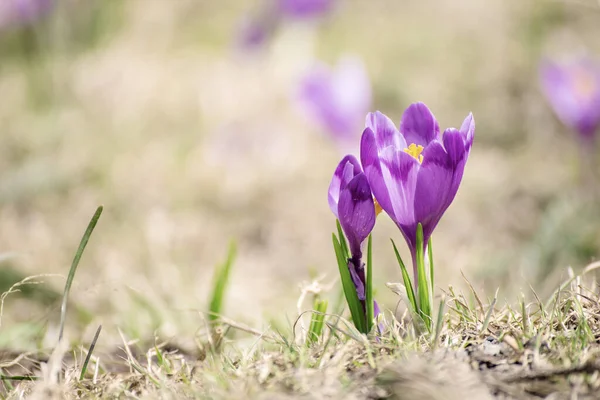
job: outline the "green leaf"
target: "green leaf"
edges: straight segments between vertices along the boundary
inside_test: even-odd
[[[428,246],[427,246],[430,271],[429,277],[431,288],[431,293],[433,296],[434,288],[434,266],[433,259],[432,240],[430,236],[428,243]]]
[[[314,303],[313,308],[314,311],[311,318],[311,321],[306,339],[306,344],[309,345],[318,341],[321,336],[324,324],[325,313],[327,312],[328,302],[327,300],[321,300],[317,298]]]
[[[424,247],[423,228],[420,222],[417,227],[416,238],[416,252],[417,274],[417,282],[418,280],[417,290],[418,302],[422,317],[428,330],[431,330],[432,321],[431,314],[431,300],[429,294],[429,285],[427,281],[427,276],[425,271],[424,252]]]
[[[408,299],[413,313],[418,314],[419,310],[412,284],[409,274],[395,244],[393,240],[391,240],[395,254],[401,269],[403,279],[407,294]]]
[[[374,317],[374,304],[373,293],[372,286],[373,288],[372,275],[372,237],[370,234],[368,238],[367,252],[366,275],[366,285],[365,289],[366,297],[366,329],[367,333],[371,332],[373,327]]]
[[[348,260],[347,253],[344,253],[343,249],[335,234],[332,234],[333,243],[336,256],[342,284],[347,303],[349,307],[354,324],[357,330],[362,333],[366,333],[366,324],[363,309],[357,294],[356,289],[350,275],[350,272],[348,268]]]
[[[84,251],[103,210],[103,206],[101,204],[97,209],[91,219],[81,240],[78,248],[75,254],[67,279],[64,290],[61,307],[61,313],[59,333],[59,342],[63,339],[64,327],[66,320],[66,314],[69,294],[76,271]]]
[[[226,261],[216,269],[213,281],[213,287],[209,305],[209,321],[216,321],[219,317],[222,311],[223,303],[226,287],[228,282],[231,269],[236,256],[236,246],[234,240],[230,243]]]
[[[336,219],[336,224],[338,235],[338,240],[340,244],[346,258],[347,259],[349,258],[349,254],[350,254],[348,246],[343,230],[339,221],[339,219]]]

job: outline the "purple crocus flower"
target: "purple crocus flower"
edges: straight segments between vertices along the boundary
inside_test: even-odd
[[[356,133],[371,105],[371,85],[363,63],[357,58],[346,57],[340,60],[334,69],[322,64],[317,65],[307,72],[301,82],[299,95],[301,103],[310,117],[327,130],[338,143],[344,146],[357,139]]]
[[[0,3],[0,29],[11,27],[27,25],[33,23],[50,12],[54,4],[54,0],[2,0]]]
[[[600,64],[589,57],[584,56],[561,63],[545,59],[540,66],[540,78],[543,91],[558,117],[564,124],[578,132],[585,140],[592,140],[595,132],[600,124]]]
[[[416,232],[418,224],[422,223],[425,246],[442,216],[453,200],[459,187],[474,138],[475,123],[472,114],[468,115],[460,129],[448,128],[440,135],[439,126],[434,116],[424,103],[416,103],[409,106],[402,117],[399,131],[389,118],[380,112],[370,113],[366,119],[366,127],[362,136],[360,153],[363,169],[375,197],[383,210],[387,213],[400,229],[410,249],[413,260],[416,287]]]
[[[339,221],[343,231],[348,241],[351,257],[348,261],[348,267],[359,298],[364,308],[366,299],[365,288],[366,281],[365,274],[365,266],[362,260],[362,251],[363,243],[373,229],[376,219],[376,211],[372,193],[367,179],[357,159],[351,155],[347,155],[341,161],[336,168],[329,187],[328,196],[329,207]],[[375,310],[374,315],[378,316],[379,308],[376,301],[374,305]]]

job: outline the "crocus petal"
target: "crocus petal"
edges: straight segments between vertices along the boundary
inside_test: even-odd
[[[352,256],[358,258],[362,257],[361,246],[362,242],[366,239],[374,227],[376,218],[374,203],[373,198],[368,181],[364,173],[359,173],[340,191],[338,209],[339,220],[343,230],[348,240]]]
[[[356,157],[350,155],[346,155],[337,166],[331,181],[328,192],[328,199],[329,207],[336,217],[339,218],[338,213],[338,205],[341,187],[345,187],[354,176],[362,172],[361,166]]]
[[[416,186],[414,200],[414,206],[415,220],[423,225],[424,241],[427,241],[447,208],[450,204],[448,200],[452,186],[453,171],[453,166],[452,161],[442,145],[437,141],[432,143],[425,149],[423,162],[419,171]]]
[[[377,301],[374,300],[374,317],[376,317],[381,313],[380,308],[377,302]],[[383,329],[383,325],[380,325],[380,331],[384,330]]]
[[[365,292],[365,275],[363,266],[356,267],[353,260],[348,260],[348,268],[353,282],[356,289],[358,298],[362,303],[366,299]],[[357,261],[360,262],[360,260]]]
[[[401,225],[411,225],[415,224],[415,216],[413,206],[415,198],[415,190],[420,163],[417,160],[402,150],[395,150],[390,147],[386,149],[380,154],[382,178],[387,188],[387,192],[392,206],[390,210],[384,209],[396,224]],[[376,193],[374,192],[376,198],[379,200]]]
[[[420,102],[411,104],[405,111],[403,114],[400,126],[400,131],[408,144],[412,143],[425,147],[432,141],[438,138],[439,134],[439,126],[434,116],[426,105]]]
[[[419,164],[417,160],[403,151],[393,146],[388,146],[378,152],[376,135],[368,126],[364,131],[361,142],[361,160],[365,174],[369,182],[373,194],[382,208],[392,219],[398,225],[414,224],[414,213],[412,212],[414,191]]]
[[[472,113],[469,114],[465,119],[462,124],[460,130],[461,133],[465,139],[465,145],[468,152],[473,144],[474,137],[475,127],[475,122]]]
[[[461,132],[451,128],[445,131],[443,135],[443,140],[444,146],[448,154],[450,163],[453,170],[452,180],[446,203],[446,209],[451,203],[455,197],[463,177],[464,170],[470,151],[470,147],[473,141],[472,137],[467,136],[466,141],[461,127]]]
[[[395,126],[391,119],[384,114],[378,111],[368,114],[366,118],[366,128],[370,128],[376,139],[376,144],[378,151],[379,151],[389,146],[393,146],[395,148],[403,149],[407,147],[406,142]]]
[[[393,210],[392,206],[383,177],[377,146],[375,134],[371,128],[367,127],[363,132],[361,139],[360,157],[364,172],[371,187],[371,189],[379,204],[384,210]]]
[[[466,154],[466,147],[465,138],[462,133],[462,132],[454,128],[450,128],[445,130],[443,136],[443,146],[448,156],[448,161],[450,162],[453,169],[463,160]]]

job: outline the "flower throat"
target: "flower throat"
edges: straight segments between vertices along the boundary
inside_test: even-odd
[[[414,158],[420,163],[424,162],[423,161],[423,155],[421,154],[424,148],[423,146],[412,143],[408,147],[404,149],[404,152],[408,154]]]

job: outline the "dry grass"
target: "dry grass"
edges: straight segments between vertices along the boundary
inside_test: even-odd
[[[270,329],[261,332],[226,319],[217,330],[209,329],[196,335],[196,346],[185,346],[153,340],[143,343],[125,339],[118,348],[96,352],[83,379],[79,379],[84,352],[82,347],[71,349],[54,349],[51,355],[3,353],[1,366],[3,375],[35,376],[38,380],[31,382],[4,380],[6,398],[123,398],[148,398],[283,399],[290,398],[331,399],[343,397],[353,399],[462,399],[466,398],[489,399],[596,398],[600,385],[600,310],[598,285],[589,276],[600,264],[592,264],[581,275],[564,282],[546,302],[520,303],[498,307],[496,297],[485,302],[474,290],[465,296],[450,289],[445,298],[446,311],[438,335],[416,335],[409,320],[386,314],[385,331],[381,336],[368,338],[359,334],[342,319],[334,315],[325,317],[329,328],[319,342],[309,347],[303,344],[303,332],[283,333]],[[250,344],[240,337],[240,332],[253,337]]]

